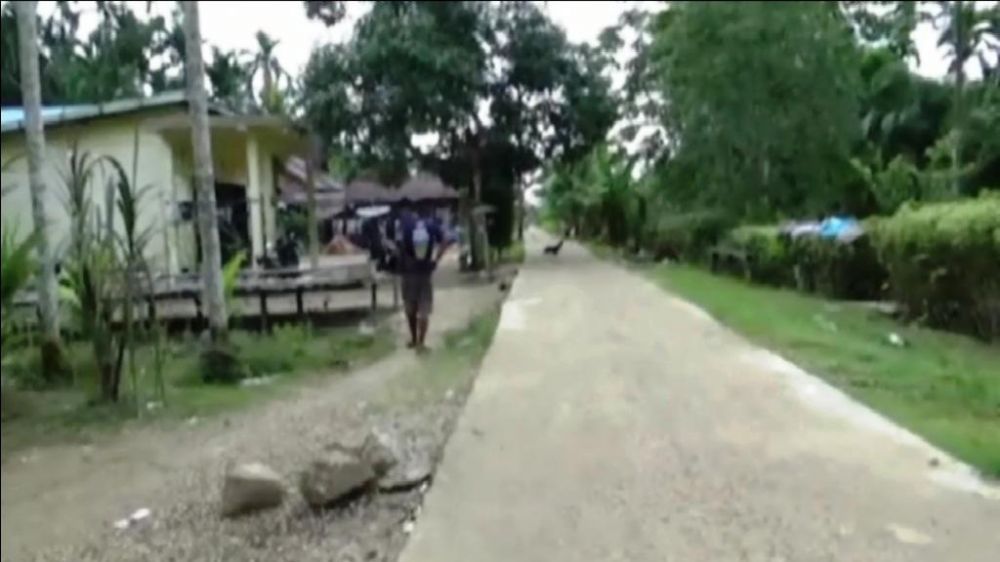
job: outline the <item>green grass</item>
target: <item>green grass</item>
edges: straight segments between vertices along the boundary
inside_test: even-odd
[[[494,250],[494,266],[499,266],[509,264],[522,264],[525,259],[526,253],[523,241],[514,240],[509,247],[502,250]]]
[[[2,455],[4,460],[12,453],[27,447],[62,442],[86,442],[131,425],[207,416],[244,407],[282,394],[311,379],[343,372],[350,367],[372,361],[389,353],[395,347],[388,329],[380,329],[370,336],[359,334],[357,328],[313,329],[301,326],[277,328],[271,335],[234,332],[230,337],[251,378],[269,377],[266,384],[255,386],[225,386],[204,384],[200,377],[200,344],[192,338],[168,341],[163,375],[167,388],[165,404],[159,402],[151,372],[152,348],[142,347],[138,354],[140,400],[136,400],[128,375],[123,380],[123,395],[119,404],[97,404],[93,398],[97,395],[96,380],[88,345],[80,341],[67,345],[67,356],[74,372],[73,379],[56,388],[42,388],[36,376],[37,352],[30,348],[18,350],[9,356],[4,365],[4,374],[20,383],[16,390],[5,378],[3,389]]]
[[[444,345],[423,359],[421,366],[413,375],[401,379],[388,390],[386,407],[397,407],[401,405],[415,406],[439,399],[450,390],[459,393],[466,389],[473,382],[479,366],[491,344],[499,319],[499,308],[495,308],[476,317],[464,328],[446,334]]]
[[[789,291],[750,285],[735,279],[717,276],[691,267],[667,265],[646,270],[661,285],[701,306],[712,315],[754,341],[781,354],[919,434],[941,448],[979,468],[986,475],[1000,478],[1000,349],[965,337],[912,326],[905,326],[855,304],[837,303]],[[899,349],[887,341],[890,333],[900,334],[909,345]]]

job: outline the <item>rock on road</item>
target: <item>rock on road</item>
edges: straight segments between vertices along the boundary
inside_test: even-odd
[[[779,358],[747,343],[695,307],[673,297],[637,275],[593,258],[578,246],[568,244],[557,259],[538,256],[546,238],[536,230],[529,235],[529,258],[503,311],[500,326],[466,410],[453,437],[402,562],[746,561],[751,562],[983,562],[1000,560],[1000,492],[925,443]]]

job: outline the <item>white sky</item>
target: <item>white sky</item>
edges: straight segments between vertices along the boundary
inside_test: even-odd
[[[301,1],[275,1],[241,2],[210,0],[201,2],[202,32],[207,41],[224,49],[237,49],[252,50],[256,47],[255,33],[261,29],[280,41],[277,50],[278,57],[287,70],[295,74],[303,69],[314,46],[327,42],[342,40],[348,36],[354,19],[366,9],[363,4],[350,3],[348,20],[331,30],[319,22],[307,20]],[[594,42],[602,29],[617,22],[619,16],[626,8],[639,4],[656,5],[662,2],[608,1],[549,1],[545,6],[553,19],[565,29],[570,39],[576,42]],[[947,61],[936,45],[937,32],[928,24],[921,24],[914,35],[920,55],[920,64],[913,67],[919,74],[937,78],[947,73]],[[174,1],[153,2],[153,12],[167,15],[177,6]],[[39,10],[46,14],[51,11],[53,2],[41,1]],[[133,1],[135,11],[146,11],[146,1]],[[976,2],[986,6],[996,2]]]
[[[296,72],[304,68],[314,45],[345,39],[350,33],[354,18],[365,10],[363,5],[349,4],[348,20],[331,30],[319,22],[307,20],[301,2],[264,1],[240,3],[238,8],[231,1],[201,1],[202,32],[207,40],[222,47],[236,49],[253,49],[256,44],[254,36],[259,28],[281,40],[278,49],[279,58],[289,71]],[[560,24],[574,42],[593,42],[604,28],[615,23],[625,7],[643,2],[611,2],[555,1],[548,3],[547,9],[554,20]],[[234,8],[239,10],[239,25],[232,25]]]
[[[239,49],[253,49],[256,44],[254,35],[259,28],[280,39],[278,55],[288,70],[294,72],[301,70],[307,64],[312,47],[322,42],[342,40],[350,33],[351,19],[332,30],[318,22],[307,20],[301,2],[264,1],[254,2],[201,1],[203,33],[207,40],[224,48]],[[661,2],[584,1],[552,1],[546,3],[546,8],[553,19],[565,29],[570,39],[575,42],[594,42],[604,28],[617,22],[620,15],[625,9],[638,4],[657,5]],[[946,75],[948,63],[943,53],[936,45],[938,34],[930,24],[921,24],[913,35],[920,54],[920,64],[913,67],[915,71],[925,76],[938,78]],[[355,4],[349,11],[349,16],[355,17],[365,9]],[[986,5],[994,2],[977,2]],[[173,2],[158,2],[169,5]]]
[[[308,61],[311,50],[316,44],[344,39],[350,32],[351,20],[343,23],[332,30],[317,22],[308,20],[300,2],[271,1],[234,3],[225,1],[201,1],[203,33],[207,40],[224,48],[239,49],[253,49],[256,43],[253,36],[259,28],[282,40],[277,53],[288,70],[296,72],[302,69]],[[604,28],[617,22],[621,13],[632,4],[658,4],[658,2],[570,1],[547,2],[546,8],[554,20],[565,29],[570,39],[575,42],[594,42]],[[915,67],[916,72],[931,77],[941,77],[947,73],[947,61],[936,45],[937,33],[929,24],[922,24],[913,35],[920,53],[920,65]],[[355,17],[363,8],[351,7],[350,14]],[[234,17],[239,20],[235,26]]]

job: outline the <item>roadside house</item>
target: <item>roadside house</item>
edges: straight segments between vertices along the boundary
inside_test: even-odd
[[[132,184],[147,190],[140,209],[140,229],[149,229],[153,234],[146,256],[156,273],[173,274],[198,271],[199,255],[194,209],[193,162],[188,104],[184,92],[172,92],[141,99],[121,100],[107,103],[43,108],[49,164],[44,171],[47,182],[47,209],[55,247],[64,249],[68,242],[70,219],[66,207],[67,192],[63,178],[73,148],[90,154],[91,158],[112,157],[119,161],[128,173],[137,172]],[[245,248],[255,264],[276,236],[277,185],[287,157],[305,152],[306,141],[285,119],[274,116],[238,115],[213,105],[210,109],[211,138],[215,172],[217,206],[225,256]],[[2,215],[3,224],[16,224],[21,235],[27,236],[31,228],[30,196],[27,185],[23,109],[3,108],[0,135],[0,162],[4,164]],[[108,203],[105,193],[106,175],[98,172],[92,186],[91,203],[101,214]]]

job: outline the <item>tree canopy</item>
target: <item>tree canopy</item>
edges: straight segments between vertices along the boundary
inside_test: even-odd
[[[59,0],[48,15],[37,15],[43,100],[46,105],[106,102],[117,99],[139,97],[166,91],[184,89],[185,78],[184,61],[185,43],[180,12],[176,9],[167,17],[135,9],[126,2],[116,1],[96,2],[92,8],[75,1]],[[276,40],[259,33],[259,49],[253,53],[211,48],[212,57],[205,65],[214,100],[241,111],[285,112],[292,80],[274,55]],[[0,22],[3,30],[0,57],[0,106],[21,106],[17,35],[17,23],[12,3],[6,3],[0,13]],[[88,33],[81,31],[81,19],[86,9],[96,9],[98,18],[96,27]],[[259,75],[261,87],[255,89],[253,79]]]
[[[353,173],[373,173],[392,182],[419,166],[436,171],[452,184],[472,190],[477,176],[481,177],[483,191],[508,200],[514,183],[549,160],[580,157],[602,141],[618,116],[607,73],[607,64],[593,48],[572,44],[540,7],[530,2],[478,3],[377,2],[358,22],[351,39],[344,44],[327,45],[314,52],[302,82],[302,98],[307,119],[319,132],[329,149],[351,160]]]

